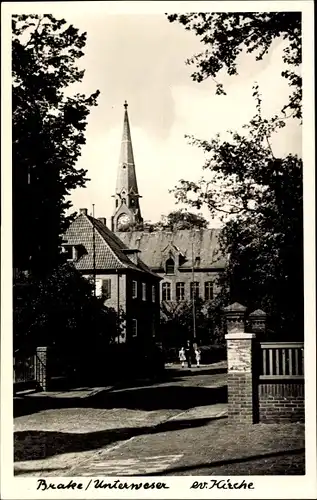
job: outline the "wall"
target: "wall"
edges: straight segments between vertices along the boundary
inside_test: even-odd
[[[96,284],[100,280],[107,279],[111,279],[111,297],[104,302],[105,306],[113,308],[117,311],[119,305],[119,311],[121,307],[125,312],[126,306],[126,278],[125,274],[119,274],[119,281],[118,278],[118,274],[116,273],[111,274],[101,273],[96,273]],[[92,275],[84,275],[85,278],[90,278]],[[96,287],[97,291],[98,296],[98,283]],[[118,288],[119,290],[119,297],[118,294]]]
[[[131,341],[136,342],[153,339],[158,330],[159,322],[159,312],[160,296],[159,281],[149,274],[130,271],[126,274],[119,274],[119,282],[118,279],[118,274],[96,273],[96,283],[100,280],[107,279],[111,279],[111,297],[104,302],[105,306],[114,308],[117,311],[122,309],[126,317],[125,322],[124,335],[119,341]],[[138,325],[138,334],[136,339],[132,339],[132,319],[137,319]],[[138,293],[136,299],[132,299],[132,281],[137,281]],[[146,288],[147,292],[146,301],[142,300],[142,283],[146,283]],[[152,285],[155,285],[155,303],[152,302]],[[90,278],[90,275],[84,275],[85,278]]]
[[[261,422],[270,423],[284,421],[304,421],[305,413],[304,405],[305,401],[304,394],[304,381],[296,382],[263,383],[260,381],[258,388],[259,420]]]
[[[234,303],[224,308],[224,312],[226,316],[227,330],[226,338],[227,342],[228,377],[228,417],[229,423],[236,424],[254,423],[261,422],[270,423],[288,421],[295,422],[304,420],[305,416],[304,381],[304,344],[300,342],[267,342],[259,341],[261,335],[246,332],[246,307],[238,303]],[[257,310],[249,315],[249,319],[257,317],[257,327],[261,326],[262,334],[265,334],[265,312]],[[263,320],[260,326],[260,316]]]
[[[181,282],[185,283],[185,301],[190,301],[190,284],[193,280],[192,272],[190,269],[185,271],[180,271],[176,269],[174,275],[168,275],[164,273],[157,273],[162,279],[160,284],[161,290],[161,300],[162,298],[162,287],[163,283],[167,282],[171,283],[171,300],[174,301],[176,300],[176,283]],[[194,271],[194,281],[199,282],[200,292],[200,296],[204,301],[205,295],[205,281],[214,281],[213,291],[215,297],[218,292],[218,288],[216,284],[217,279],[220,271],[203,271],[198,269]]]
[[[159,321],[159,308],[160,300],[159,281],[150,275],[139,273],[130,273],[127,277],[126,295],[127,297],[127,329],[129,338],[128,341],[137,342],[151,341],[153,340],[158,329]],[[138,334],[136,338],[132,338],[131,326],[131,320],[136,318]],[[132,298],[132,282],[137,281],[137,298]],[[142,300],[142,283],[146,283],[146,300]],[[155,302],[152,301],[152,286],[155,286]]]

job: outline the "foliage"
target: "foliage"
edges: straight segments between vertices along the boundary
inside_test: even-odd
[[[178,347],[185,346],[187,340],[193,340],[193,303],[189,301],[176,302],[162,303],[161,310],[161,320],[162,342],[165,347]],[[222,298],[220,294],[215,300],[205,304],[201,298],[196,298],[195,303],[195,315],[196,337],[198,345],[205,344],[212,344],[223,343],[224,337],[223,317],[221,313]]]
[[[144,229],[150,232],[165,230],[182,230],[195,228],[200,229],[208,227],[208,221],[199,213],[188,212],[186,209],[182,209],[170,212],[167,216],[162,215],[160,221],[155,223],[147,222],[142,225],[143,226],[135,229],[140,230]]]
[[[62,264],[43,280],[31,276],[19,278],[14,286],[14,349],[25,348],[31,349],[40,345],[62,347],[63,351],[76,351],[94,349],[101,346],[105,346],[114,341],[115,337],[120,334],[120,320],[114,310],[103,306],[103,300],[93,296],[93,287],[91,282],[81,276],[75,268],[68,264]]]
[[[270,142],[270,137],[284,122],[273,120],[263,120],[261,116],[261,98],[255,86],[254,93],[256,100],[257,114],[245,128],[246,134],[231,132],[229,140],[223,140],[218,136],[209,142],[205,141],[193,140],[194,143],[205,151],[207,158],[204,168],[209,177],[197,183],[182,180],[175,190],[175,195],[178,200],[199,208],[206,203],[213,217],[219,213],[224,223],[220,240],[222,251],[230,255],[230,263],[222,279],[226,286],[230,285],[232,301],[238,301],[253,309],[260,308],[269,313],[275,330],[290,336],[292,330],[299,337],[303,329],[303,222],[302,159],[290,154],[283,158],[275,158]]]
[[[223,85],[214,79],[224,69],[230,76],[238,73],[237,64],[239,55],[244,51],[256,54],[256,61],[262,60],[269,50],[274,40],[281,38],[284,42],[283,59],[284,67],[281,74],[288,82],[293,91],[290,96],[282,111],[290,110],[292,116],[300,119],[302,115],[301,107],[302,91],[302,79],[298,69],[301,63],[302,56],[301,33],[301,12],[235,12],[172,14],[167,16],[170,22],[179,22],[187,30],[192,31],[199,37],[201,42],[206,46],[205,50],[187,60],[187,64],[194,64],[198,70],[191,75],[194,81],[200,82],[210,77],[216,82],[216,94],[226,94]]]
[[[44,274],[54,268],[58,260],[60,237],[69,221],[65,214],[72,204],[66,198],[74,188],[84,186],[87,180],[85,169],[76,169],[76,162],[85,143],[84,133],[90,108],[95,105],[99,91],[89,96],[78,93],[71,95],[72,85],[82,81],[85,72],[76,66],[76,62],[84,55],[83,51],[86,41],[86,33],[80,33],[73,25],[68,25],[64,19],[58,20],[51,15],[14,15],[12,19],[12,96],[13,118],[12,124],[13,158],[13,213],[14,267]]]

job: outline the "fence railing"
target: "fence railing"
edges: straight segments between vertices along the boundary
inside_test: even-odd
[[[303,342],[260,342],[260,368],[259,379],[304,379],[304,346]]]
[[[13,365],[14,369],[13,371],[14,383],[29,382],[35,380],[35,354],[30,356],[15,356],[13,359]]]

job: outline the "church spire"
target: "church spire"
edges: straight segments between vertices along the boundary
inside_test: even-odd
[[[142,219],[140,211],[139,200],[139,196],[136,176],[134,159],[131,136],[128,113],[128,104],[126,100],[124,103],[124,116],[123,131],[117,177],[115,197],[115,213],[113,217],[113,230],[125,230],[133,225],[142,223]]]

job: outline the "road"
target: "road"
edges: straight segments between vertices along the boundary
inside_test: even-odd
[[[238,429],[228,424],[226,416],[226,373],[223,363],[186,371],[167,369],[165,380],[121,386],[109,391],[100,391],[90,398],[52,398],[32,413],[15,418],[15,474],[22,476],[81,476],[172,475],[253,474],[303,474],[303,426],[296,424],[256,425]]]

